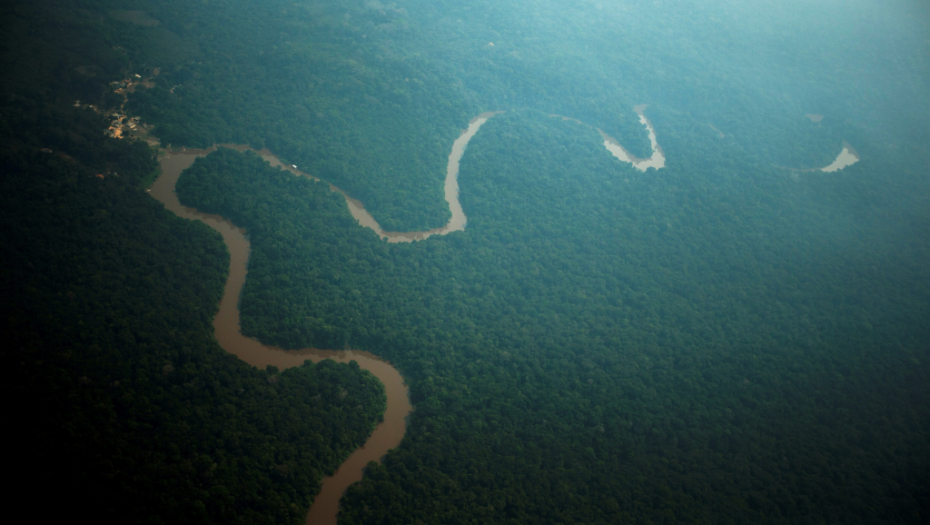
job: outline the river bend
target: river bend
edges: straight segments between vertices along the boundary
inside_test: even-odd
[[[166,151],[160,158],[162,173],[149,190],[151,195],[180,217],[203,222],[221,234],[231,254],[229,275],[214,324],[215,335],[221,347],[259,369],[272,364],[281,370],[300,365],[307,359],[317,362],[328,358],[345,363],[355,360],[360,367],[373,373],[385,386],[387,405],[383,422],[379,424],[365,444],[350,455],[331,477],[325,478],[305,521],[309,525],[336,525],[341,496],[351,484],[362,479],[365,467],[369,461],[379,461],[391,449],[399,445],[406,431],[406,419],[412,411],[408,389],[400,373],[387,362],[368,352],[350,350],[338,351],[308,348],[288,351],[264,344],[241,334],[238,303],[246,277],[250,246],[245,230],[237,227],[221,216],[208,214],[181,205],[175,191],[175,185],[181,173],[193,164],[196,158],[212,153],[216,148],[202,150]],[[410,242],[465,229],[467,220],[459,201],[458,173],[460,162],[468,143],[484,123],[499,112],[487,112],[474,118],[453,145],[449,157],[444,188],[452,216],[448,224],[440,228],[419,232],[385,232],[361,203],[333,185],[331,189],[343,195],[351,213],[361,226],[368,227],[390,242]],[[644,105],[635,109],[649,134],[653,152],[649,159],[639,159],[629,154],[618,142],[601,131],[605,148],[621,161],[628,162],[638,169],[663,168],[665,160],[651,124],[643,114]],[[278,166],[298,175],[313,177],[292,166],[285,165],[268,150],[255,151],[273,166]],[[242,151],[250,148],[244,146],[226,146]]]

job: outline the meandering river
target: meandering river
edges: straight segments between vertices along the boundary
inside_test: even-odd
[[[829,173],[839,171],[860,161],[861,158],[854,148],[844,140],[842,143],[843,148],[832,163],[827,166],[820,168],[794,168],[775,165],[777,167],[795,172],[791,177],[798,178],[797,173],[804,172],[813,172],[817,171]]]
[[[354,452],[339,468],[334,475],[323,480],[321,492],[317,495],[306,522],[313,525],[335,525],[341,497],[348,486],[362,478],[364,468],[369,461],[379,461],[391,449],[399,445],[406,431],[406,418],[412,411],[407,388],[400,373],[387,362],[367,352],[319,350],[310,348],[286,351],[241,335],[238,302],[246,278],[250,244],[242,230],[220,216],[204,214],[181,205],[174,190],[176,182],[181,172],[192,164],[197,157],[207,154],[210,150],[189,150],[181,152],[168,152],[161,160],[162,174],[151,188],[151,194],[173,212],[182,217],[203,222],[220,233],[227,245],[231,256],[230,271],[218,312],[214,320],[215,335],[223,348],[249,364],[262,368],[272,364],[282,370],[301,365],[307,359],[318,362],[326,358],[342,362],[357,361],[360,367],[373,373],[385,386],[387,401],[383,422],[379,424],[365,444]]]
[[[367,442],[347,459],[332,476],[325,479],[306,520],[307,525],[336,525],[341,496],[351,484],[362,479],[365,467],[369,461],[379,461],[391,449],[399,445],[406,431],[406,418],[412,411],[407,388],[400,373],[387,362],[367,352],[319,350],[311,348],[286,351],[241,335],[238,302],[246,278],[250,246],[245,230],[238,228],[223,217],[205,214],[181,205],[175,192],[175,185],[181,173],[198,158],[216,150],[212,149],[168,151],[160,159],[162,174],[149,190],[151,195],[180,217],[203,222],[221,234],[231,254],[230,271],[219,310],[214,320],[216,338],[224,349],[250,364],[260,368],[272,365],[282,369],[302,365],[307,358],[315,362],[330,358],[343,363],[355,360],[362,368],[371,372],[385,385],[387,406],[383,422],[379,424]],[[459,200],[458,172],[461,159],[469,142],[483,124],[499,112],[487,112],[474,118],[453,145],[449,157],[444,189],[452,215],[449,223],[440,228],[418,232],[385,232],[363,205],[340,189],[330,184],[330,189],[343,195],[351,213],[361,226],[369,228],[390,242],[410,242],[465,229],[467,220]],[[662,169],[665,165],[665,158],[651,123],[644,115],[645,106],[638,106],[634,109],[648,132],[652,150],[651,158],[640,159],[633,156],[614,139],[598,129],[604,141],[604,147],[620,161],[631,163],[637,169],[645,171],[649,168]],[[826,172],[838,170],[860,160],[854,150],[844,142],[844,149],[832,165],[820,169]],[[279,166],[299,176],[313,177],[290,165],[285,165],[269,150],[255,151],[273,166]],[[227,146],[244,152],[249,147],[233,145]]]
[[[634,107],[635,112],[639,115],[640,121],[647,129],[651,145],[652,153],[651,157],[647,159],[640,159],[632,155],[621,145],[616,140],[609,136],[599,129],[598,130],[604,139],[604,146],[612,154],[621,161],[631,163],[633,166],[641,171],[645,171],[651,167],[657,169],[665,168],[665,159],[664,154],[657,141],[656,135],[653,126],[644,113],[647,105],[639,105]]]
[[[272,365],[282,369],[302,365],[307,358],[315,362],[330,358],[343,363],[355,360],[362,368],[371,372],[385,385],[387,406],[383,422],[378,425],[367,442],[347,459],[332,476],[323,480],[321,491],[316,497],[305,522],[309,525],[336,525],[341,496],[351,484],[362,479],[364,469],[369,461],[379,461],[391,449],[399,445],[406,431],[406,418],[412,411],[407,388],[400,373],[387,362],[367,352],[319,350],[311,348],[286,351],[241,335],[238,303],[246,277],[250,246],[245,230],[237,227],[221,216],[205,214],[181,205],[175,192],[175,185],[181,173],[193,164],[196,158],[207,155],[216,148],[204,150],[166,151],[160,159],[162,173],[150,189],[151,195],[180,217],[203,222],[221,234],[231,255],[229,276],[214,324],[216,338],[223,348],[248,363],[260,368]],[[498,113],[489,111],[474,118],[453,145],[449,157],[445,182],[445,198],[453,215],[449,223],[441,228],[420,232],[385,232],[362,204],[334,186],[329,187],[344,196],[350,211],[362,226],[370,228],[390,242],[409,242],[464,229],[467,221],[459,200],[458,174],[460,162],[468,143],[484,123]],[[650,167],[660,168],[664,166],[664,159],[651,124],[642,113],[643,106],[635,109],[649,132],[653,153],[651,159],[638,159],[630,155],[612,138],[601,132],[607,149],[621,161],[629,162],[642,171]],[[312,177],[293,166],[284,165],[268,149],[256,152],[272,165],[281,167],[298,175]],[[234,145],[229,147],[242,151],[250,148]]]

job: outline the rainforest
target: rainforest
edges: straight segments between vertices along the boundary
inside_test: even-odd
[[[0,6],[0,298],[0,320],[9,341],[0,349],[12,498],[42,520],[89,519],[107,523],[429,524],[930,523],[930,8],[916,0],[661,1],[371,0],[15,0]]]

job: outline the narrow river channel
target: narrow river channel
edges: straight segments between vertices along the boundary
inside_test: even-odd
[[[259,369],[271,364],[281,370],[300,365],[307,359],[317,362],[328,358],[345,363],[355,360],[360,367],[371,372],[385,385],[387,406],[383,422],[378,425],[367,442],[347,459],[332,476],[324,479],[306,519],[307,525],[336,525],[341,496],[351,484],[362,479],[365,467],[369,461],[379,461],[391,449],[399,446],[406,429],[406,418],[412,411],[408,390],[400,373],[387,362],[368,352],[320,350],[311,348],[286,351],[241,335],[238,303],[246,277],[250,246],[245,230],[237,227],[221,216],[201,213],[195,209],[182,206],[175,192],[175,185],[181,173],[193,164],[196,159],[216,150],[216,149],[168,151],[159,159],[162,173],[149,190],[150,194],[178,216],[203,222],[221,234],[231,255],[229,276],[214,324],[215,335],[222,348]],[[483,124],[498,112],[488,112],[475,117],[454,143],[449,158],[445,183],[445,197],[452,213],[451,221],[441,228],[422,232],[385,232],[362,204],[334,186],[329,187],[344,196],[351,213],[361,225],[372,229],[390,242],[410,242],[465,229],[466,218],[459,201],[458,173],[460,161],[469,142]],[[649,135],[653,151],[651,159],[638,159],[630,155],[612,138],[602,133],[605,147],[621,161],[628,162],[644,172],[649,167],[664,167],[664,157],[657,143],[651,123],[644,117],[641,106],[636,110]],[[297,175],[313,177],[283,163],[268,150],[255,151],[273,166],[279,166]],[[234,145],[229,147],[242,151],[250,148]]]
[[[365,444],[354,452],[339,468],[334,475],[323,480],[321,491],[316,497],[305,522],[310,525],[335,525],[341,497],[349,485],[362,479],[364,468],[369,461],[379,461],[391,449],[399,445],[405,433],[407,417],[412,411],[407,388],[400,373],[387,362],[367,352],[308,349],[286,351],[244,336],[240,332],[238,301],[246,277],[250,245],[243,230],[219,216],[204,214],[180,204],[174,190],[176,182],[181,172],[192,164],[197,157],[206,155],[211,150],[190,150],[181,152],[170,152],[161,158],[162,174],[151,188],[151,195],[180,217],[203,222],[220,233],[227,245],[231,256],[229,276],[214,324],[216,338],[224,349],[250,364],[260,368],[272,365],[282,369],[302,365],[307,358],[315,362],[330,359],[345,363],[354,360],[364,369],[370,371],[385,385],[387,404],[383,422],[379,424]]]

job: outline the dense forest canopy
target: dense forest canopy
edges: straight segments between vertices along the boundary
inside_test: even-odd
[[[5,90],[0,96],[0,276],[0,320],[7,336],[1,355],[4,398],[10,402],[2,418],[14,456],[8,462],[15,484],[9,498],[40,511],[44,520],[69,520],[90,515],[100,522],[163,523],[302,523],[323,477],[332,473],[369,435],[385,409],[384,386],[357,366],[327,362],[285,371],[256,370],[223,351],[213,338],[211,324],[227,273],[228,256],[219,236],[203,226],[176,218],[144,192],[141,183],[152,178],[157,167],[154,151],[142,141],[122,141],[104,136],[109,120],[91,109],[71,105],[75,97],[93,97],[126,71],[104,73],[107,60],[91,75],[70,69],[88,57],[62,43],[34,57],[34,70],[3,76]],[[56,40],[32,39],[13,31],[27,49],[41,48]],[[73,27],[65,34],[93,41],[95,36]],[[24,57],[10,57],[10,40],[4,58],[19,63]],[[53,493],[56,505],[39,507]],[[42,26],[19,28],[42,34]]]
[[[78,443],[44,462],[71,476],[104,465],[94,487],[123,486],[148,510],[177,499],[159,517],[299,521],[319,478],[364,437],[384,407],[376,384],[355,368],[321,365],[283,373],[255,371],[221,354],[207,329],[224,273],[222,248],[215,236],[167,216],[137,186],[155,165],[143,144],[102,138],[103,119],[73,101],[111,108],[121,103],[109,82],[137,73],[155,84],[130,94],[125,109],[153,126],[163,145],[198,147],[227,142],[266,148],[324,181],[314,182],[266,165],[258,156],[222,148],[196,163],[177,183],[181,201],[247,228],[253,248],[241,305],[243,333],[286,348],[351,346],[386,357],[404,374],[416,407],[404,441],[345,495],[339,523],[926,523],[930,516],[930,243],[930,132],[930,8],[915,0],[789,2],[457,1],[110,0],[49,2],[4,6],[3,95],[5,296],[17,298],[3,312],[18,349],[4,356],[13,390],[49,409],[33,427],[47,445],[68,431]],[[441,227],[450,216],[441,187],[451,143],[472,117],[487,110],[504,111],[487,122],[467,147],[458,176],[467,229],[412,244],[390,245],[356,224],[329,182],[359,199],[387,231]],[[644,158],[650,145],[633,107],[645,103],[668,165],[642,173],[610,156],[597,128]],[[150,477],[121,478],[125,465],[152,464],[172,473],[191,494],[156,489]],[[227,412],[255,443],[278,443],[278,452],[239,449],[211,426]],[[357,383],[360,398],[323,414],[313,402],[314,392]],[[81,438],[110,431],[103,443],[129,443],[140,455],[63,459],[98,446]],[[789,170],[827,166],[846,141],[857,150],[860,161],[835,173]],[[149,436],[149,406],[165,407],[158,421],[192,421]],[[337,425],[307,446],[283,438],[326,427]],[[273,497],[216,488],[260,483]],[[243,456],[247,469],[214,458]],[[215,414],[198,428],[188,414]],[[210,477],[212,457],[226,482]],[[233,403],[235,384],[250,401]],[[80,416],[58,423],[72,405]],[[107,386],[132,384],[131,395]],[[163,438],[187,444],[177,452]]]

